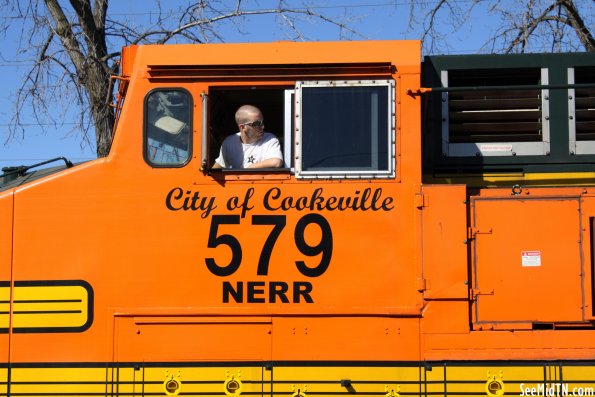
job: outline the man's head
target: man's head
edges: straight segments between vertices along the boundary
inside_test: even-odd
[[[235,120],[240,130],[242,141],[244,143],[250,144],[256,141],[262,137],[264,133],[263,117],[261,111],[257,107],[250,105],[243,105],[235,112]]]

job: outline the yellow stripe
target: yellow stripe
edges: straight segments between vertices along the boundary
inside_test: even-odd
[[[82,395],[86,394],[111,395],[167,395],[165,384],[170,379],[180,387],[168,395],[198,394],[204,395],[238,397],[242,395],[267,395],[303,397],[324,396],[330,394],[397,397],[401,395],[454,395],[499,396],[489,394],[486,388],[489,381],[498,381],[506,395],[521,395],[521,386],[529,388],[560,383],[567,386],[570,391],[578,387],[595,391],[595,365],[586,366],[530,365],[472,365],[464,363],[458,366],[437,364],[426,366],[422,363],[410,363],[405,365],[365,366],[276,366],[271,369],[263,366],[238,366],[230,365],[210,366],[190,365],[186,364],[180,365],[114,368],[105,364],[92,368],[37,366],[33,368],[13,367],[11,390],[15,395]],[[240,393],[235,394],[225,393],[226,381],[232,378],[238,382]],[[7,371],[0,369],[0,380],[6,379]]]
[[[16,285],[14,289],[13,302],[13,328],[16,332],[22,330],[43,332],[48,329],[78,329],[86,325],[90,318],[89,307],[90,300],[89,291],[83,285],[51,285],[58,282],[47,281],[47,286],[38,281],[39,285]],[[10,286],[0,287],[0,328],[9,329],[9,312]]]
[[[419,394],[421,390],[420,377],[420,368],[416,366],[410,367],[341,367],[337,368],[319,367],[302,368],[290,367],[280,367],[275,369],[274,376],[274,393],[289,393],[294,382],[299,381],[296,385],[308,395],[332,393],[368,395],[404,393]]]
[[[459,184],[464,183],[473,186],[483,186],[487,187],[508,186],[512,183],[534,186],[576,186],[595,185],[595,172],[579,172],[557,173],[516,173],[467,173],[456,174],[438,173],[435,175],[424,175],[424,183],[442,183]]]
[[[18,395],[29,395],[34,396],[38,394],[60,395],[71,394],[80,394],[93,393],[101,395],[105,395],[107,386],[106,383],[106,368],[11,368],[11,394]]]
[[[530,382],[528,383],[544,382],[544,368],[541,366],[519,366],[515,367],[511,366],[504,367],[496,366],[454,366],[446,367],[438,366],[426,372],[426,380],[428,384],[428,392],[447,393],[470,393],[480,395],[488,395],[486,389],[488,382],[501,382],[504,392],[510,394],[520,395],[520,384]]]
[[[10,303],[9,305],[10,297],[10,286],[4,286],[0,288],[0,329],[8,329],[9,325],[9,317]]]
[[[8,379],[8,369],[6,368],[0,368],[0,395],[5,396],[8,394],[7,389],[8,389],[7,385]]]
[[[257,394],[266,391],[270,391],[270,376],[271,372],[259,366],[253,367],[205,367],[201,368],[191,367],[172,367],[149,367],[144,369],[144,377],[145,381],[144,390],[146,394],[159,393],[165,396],[164,385],[165,381],[173,377],[181,386],[181,390],[182,394],[204,393],[212,395],[226,396],[225,391],[225,387],[226,381],[232,377],[241,384],[241,394]]]

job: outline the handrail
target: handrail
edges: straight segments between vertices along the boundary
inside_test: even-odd
[[[547,85],[513,85],[491,86],[474,86],[452,87],[421,87],[417,89],[407,89],[407,95],[419,95],[431,92],[435,92],[439,93],[446,92],[482,91],[501,91],[508,90],[549,89],[549,90],[568,89],[595,88],[595,83],[587,83],[583,84],[573,84]]]

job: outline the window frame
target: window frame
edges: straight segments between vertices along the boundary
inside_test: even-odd
[[[295,165],[293,160],[295,157],[293,153],[295,146],[293,133],[295,129],[294,122],[295,124],[295,89],[285,89],[284,92],[284,144],[282,149],[284,158],[284,167],[291,170],[291,172],[295,172]]]
[[[144,161],[153,168],[182,168],[189,164],[193,155],[193,140],[194,104],[194,99],[192,93],[184,87],[158,87],[150,90],[145,96],[143,102],[143,143],[142,148]],[[168,92],[176,91],[184,93],[188,100],[188,150],[186,158],[183,162],[177,163],[154,163],[148,156],[148,141],[149,137],[148,130],[149,125],[148,116],[149,116],[148,107],[149,98],[157,92],[165,92],[170,91]]]
[[[211,175],[216,175],[228,180],[249,180],[254,179],[259,180],[263,178],[263,174],[267,174],[266,179],[288,179],[293,171],[291,164],[292,160],[293,140],[293,116],[292,112],[293,106],[293,96],[295,88],[294,82],[282,84],[276,82],[272,84],[252,84],[248,85],[240,84],[210,84],[201,94],[202,114],[208,116],[202,118],[202,130],[209,132],[202,135],[202,148],[201,153],[202,163]],[[213,164],[218,156],[221,145],[219,145],[217,150],[213,150],[211,143],[215,136],[212,131],[214,125],[212,119],[214,111],[213,101],[220,97],[222,91],[226,97],[231,98],[235,102],[234,112],[241,104],[252,104],[263,110],[265,121],[265,131],[272,133],[279,139],[284,163],[281,167],[261,168],[213,168]],[[270,114],[266,104],[269,101],[283,105],[283,110],[277,113],[283,126],[267,131]],[[280,97],[272,100],[265,96],[265,104],[262,103],[263,99],[253,98],[237,102],[238,98],[244,97],[246,93],[252,97],[263,90],[267,91],[269,95],[278,93]],[[220,136],[222,144],[226,136]],[[230,94],[230,92],[238,93],[239,95]],[[228,179],[225,175],[230,175]]]
[[[395,79],[381,79],[379,80],[343,80],[339,81],[333,80],[311,80],[297,81],[295,91],[295,111],[294,115],[295,131],[295,149],[293,166],[295,170],[295,177],[298,179],[313,179],[317,178],[340,179],[347,179],[351,178],[362,179],[394,178],[396,174],[396,85]],[[387,103],[387,125],[388,131],[386,131],[387,149],[387,170],[316,170],[312,171],[304,170],[302,162],[303,156],[303,143],[302,128],[303,112],[302,108],[303,100],[302,93],[304,88],[317,87],[315,88],[327,87],[331,88],[342,87],[366,87],[371,86],[376,87],[380,86],[388,88]]]

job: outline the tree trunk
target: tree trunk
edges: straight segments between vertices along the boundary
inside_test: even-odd
[[[95,124],[96,140],[96,151],[98,157],[105,157],[109,152],[112,140],[112,136],[115,119],[115,116],[112,108],[104,100],[103,103],[99,103],[92,105],[92,116]]]
[[[110,69],[107,63],[107,48],[105,38],[104,26],[107,7],[107,0],[96,0],[94,12],[88,0],[70,0],[70,4],[75,9],[83,34],[77,36],[71,24],[57,0],[44,0],[55,22],[55,30],[71,60],[76,72],[79,84],[84,88],[91,111],[96,133],[96,150],[98,157],[105,157],[109,151],[115,118],[113,110],[109,105],[112,95],[110,85]]]
[[[566,10],[570,26],[574,29],[579,39],[585,48],[587,52],[595,52],[595,40],[588,28],[585,24],[573,2],[573,0],[562,0],[561,4]]]

